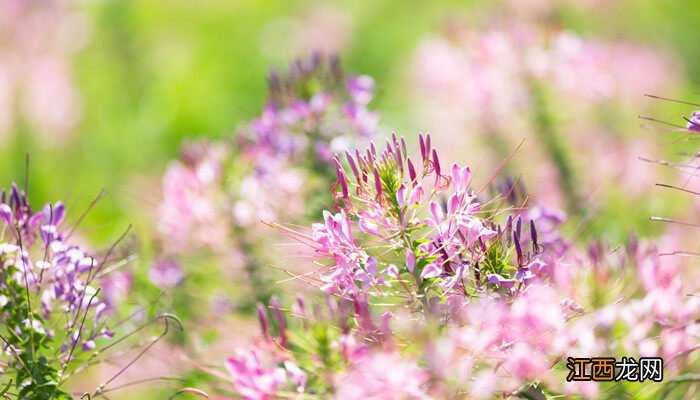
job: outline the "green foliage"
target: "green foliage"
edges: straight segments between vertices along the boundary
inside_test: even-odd
[[[495,273],[507,277],[516,268],[509,265],[508,261],[510,258],[509,252],[504,247],[500,240],[491,243],[487,248],[484,259],[480,265],[482,271],[486,274]]]
[[[299,367],[308,373],[308,387],[318,388],[318,394],[327,393],[333,389],[328,386],[329,380],[323,378],[344,370],[344,360],[336,345],[340,336],[340,331],[336,328],[320,321],[310,321],[304,329],[294,330],[289,331],[290,350],[297,355],[294,360],[299,362]]]

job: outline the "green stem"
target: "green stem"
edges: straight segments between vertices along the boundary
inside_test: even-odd
[[[554,115],[551,110],[544,88],[536,82],[532,81],[530,91],[533,99],[535,129],[541,142],[552,161],[558,173],[569,210],[578,213],[583,212],[576,174],[573,167],[568,150],[558,131],[558,127]]]
[[[260,260],[258,260],[255,254],[255,245],[252,243],[242,235],[238,235],[241,237],[241,250],[246,256],[244,268],[248,277],[252,292],[254,293],[255,302],[251,303],[251,307],[254,307],[257,302],[268,304],[272,294],[270,288],[271,286],[265,276]]]

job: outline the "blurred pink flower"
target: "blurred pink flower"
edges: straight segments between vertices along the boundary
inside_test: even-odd
[[[226,362],[226,367],[232,378],[237,393],[247,400],[268,400],[276,398],[278,393],[291,386],[299,393],[303,393],[306,382],[306,374],[294,364],[290,362],[284,362],[283,367],[273,368],[265,367],[257,349],[236,349],[236,357],[229,357]]]
[[[170,253],[181,253],[193,248],[208,247],[214,249],[221,249],[228,239],[231,213],[227,211],[226,196],[223,186],[224,163],[229,155],[221,144],[198,142],[187,145],[183,151],[183,160],[171,163],[163,179],[163,201],[158,210],[159,214],[158,229],[165,248]]]
[[[152,264],[148,272],[149,281],[160,288],[170,288],[179,284],[184,278],[184,273],[178,262],[171,258],[164,258],[166,259],[157,260]]]
[[[71,75],[71,53],[83,45],[86,38],[85,25],[69,0],[48,0],[40,2],[20,1],[0,1],[0,110],[0,136],[11,136],[20,120],[28,122],[32,130],[47,143],[55,145],[64,141],[69,137],[80,118],[81,110],[79,95]]]
[[[133,284],[133,274],[128,271],[114,271],[101,280],[101,288],[105,302],[110,308],[114,308],[123,303],[131,292]]]
[[[415,362],[396,353],[390,352],[375,352],[369,354],[349,371],[336,379],[337,390],[334,398],[341,400],[380,399],[393,400],[426,399],[430,398],[423,387],[427,382],[427,375],[419,369]]]
[[[287,218],[293,218],[304,212],[304,183],[308,178],[305,170],[291,166],[288,162],[271,157],[259,157],[257,161],[258,167],[253,172],[242,179],[233,199],[232,216],[236,223],[251,228],[260,225],[262,221],[274,221],[283,215]],[[280,197],[286,200],[280,203]]]
[[[271,399],[277,393],[278,389],[283,383],[283,377],[277,369],[267,369],[263,367],[260,357],[255,350],[247,350],[237,349],[237,353],[236,357],[229,357],[226,362],[226,366],[232,378],[236,389],[243,398],[251,400],[264,400]]]
[[[532,195],[541,203],[551,206],[562,206],[562,198],[574,204],[579,202],[566,183],[574,180],[588,189],[585,195],[622,184],[635,195],[654,180],[655,174],[635,174],[639,154],[653,143],[636,137],[627,139],[619,127],[610,123],[610,118],[621,123],[635,117],[646,106],[644,93],[666,93],[674,84],[679,69],[671,56],[660,50],[647,48],[628,41],[613,41],[590,38],[563,29],[545,29],[544,25],[516,19],[502,18],[483,29],[452,23],[444,34],[427,36],[417,47],[411,69],[417,119],[441,134],[433,136],[447,151],[446,156],[460,160],[467,151],[473,157],[486,157],[485,164],[494,168],[525,139],[520,151],[528,156],[525,161],[517,157],[508,166],[525,172],[524,180],[533,190]],[[601,118],[601,109],[615,109],[615,116]],[[574,150],[592,146],[597,150],[584,154]],[[491,149],[491,153],[478,152],[485,142]],[[528,161],[534,159],[543,161],[535,164]],[[587,154],[597,154],[594,161]],[[561,146],[551,146],[558,140]],[[588,173],[591,168],[598,173]]]

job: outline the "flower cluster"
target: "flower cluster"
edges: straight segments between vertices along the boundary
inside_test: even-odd
[[[61,202],[46,205],[39,211],[32,211],[25,193],[14,184],[8,193],[4,189],[0,195],[0,214],[2,242],[0,246],[0,319],[2,323],[2,374],[15,374],[20,398],[70,398],[61,388],[71,362],[75,362],[81,354],[88,354],[95,349],[99,340],[112,338],[113,334],[107,326],[107,306],[98,295],[97,282],[104,273],[104,264],[84,249],[72,243],[70,230],[64,227],[65,207]]]
[[[344,164],[337,155],[333,159],[338,181],[332,186],[337,212],[323,212],[324,222],[314,224],[309,235],[280,228],[312,248],[319,265],[318,278],[308,273],[296,276],[319,289],[326,300],[325,312],[317,301],[311,311],[302,299],[286,311],[275,298],[270,303],[272,322],[265,307],[257,308],[263,332],[249,352],[240,350],[231,372],[236,392],[248,399],[278,398],[301,392],[311,398],[389,398],[393,399],[527,397],[538,397],[556,394],[592,397],[634,389],[626,386],[604,387],[593,381],[566,383],[565,357],[582,354],[642,357],[664,356],[667,376],[679,376],[692,368],[697,338],[700,301],[685,294],[697,289],[683,281],[684,272],[678,260],[664,262],[653,246],[633,240],[618,253],[596,242],[584,249],[565,239],[558,228],[567,218],[559,212],[539,207],[505,206],[509,193],[487,201],[483,189],[475,190],[470,168],[454,165],[445,171],[428,135],[420,137],[420,157],[410,158],[404,138],[391,137],[382,153],[372,144],[366,151],[347,152]],[[262,367],[261,354],[270,362]]]
[[[303,212],[303,199],[319,192],[310,181],[313,175],[319,175],[324,179],[332,170],[329,163],[333,153],[342,151],[351,145],[365,142],[375,135],[378,116],[366,108],[373,98],[374,82],[370,76],[346,76],[335,58],[326,59],[317,54],[306,60],[300,60],[292,64],[284,75],[273,71],[269,77],[269,97],[261,116],[253,121],[241,134],[240,141],[244,156],[250,161],[253,171],[242,179],[241,186],[245,189],[239,191],[234,212],[237,223],[249,226],[257,223],[260,219],[271,220],[280,215],[291,216]],[[282,210],[277,202],[269,202],[272,193],[289,199]]]
[[[446,171],[441,165],[437,151],[431,147],[431,135],[419,136],[421,155],[414,161],[408,156],[405,140],[394,135],[380,154],[373,144],[364,152],[345,153],[351,176],[336,155],[335,162],[338,180],[335,186],[336,202],[341,211],[334,215],[325,211],[323,224],[314,224],[311,237],[316,253],[330,259],[332,263],[323,269],[321,278],[326,284],[323,288],[330,293],[351,294],[372,289],[373,295],[383,293],[383,285],[408,290],[407,294],[415,299],[423,297],[430,286],[439,293],[459,293],[463,295],[493,284],[514,292],[536,275],[545,275],[547,263],[539,257],[544,249],[539,242],[535,219],[529,220],[528,234],[523,227],[523,219],[521,215],[502,217],[510,211],[504,204],[504,198],[481,203],[478,198],[481,193],[471,189],[471,169],[454,164]],[[355,238],[356,232],[371,236],[383,243],[380,248],[372,249],[358,245]],[[392,252],[397,258],[386,264],[370,253]],[[352,221],[358,221],[354,233]]]
[[[299,60],[291,65],[284,75],[273,71],[268,78],[269,88],[269,97],[261,116],[251,123],[249,142],[244,140],[246,153],[253,154],[257,157],[291,158],[296,161],[304,160],[310,151],[323,160],[329,160],[333,153],[344,149],[358,137],[370,138],[374,133],[378,119],[376,115],[365,108],[373,98],[374,82],[369,76],[345,76],[336,58],[325,60],[319,53],[306,60]]]
[[[15,184],[0,193],[0,398],[58,400],[111,397],[111,391],[154,380],[186,385],[170,397],[188,395],[229,400],[316,399],[406,399],[693,398],[699,385],[700,274],[694,266],[696,239],[682,230],[696,227],[700,194],[694,179],[700,166],[700,152],[691,147],[688,162],[654,161],[682,172],[683,185],[656,183],[661,187],[697,196],[694,210],[684,204],[646,225],[633,225],[662,203],[640,188],[656,182],[654,173],[640,173],[639,159],[655,142],[627,132],[644,106],[642,93],[668,93],[677,72],[669,55],[625,40],[611,40],[568,30],[568,19],[579,12],[624,7],[599,0],[503,0],[488,5],[488,19],[467,25],[450,18],[443,33],[421,39],[406,73],[410,112],[404,116],[437,131],[410,139],[395,135],[379,136],[379,115],[371,108],[376,84],[370,76],[346,74],[337,58],[316,53],[268,74],[266,95],[258,113],[225,139],[188,141],[162,177],[159,201],[145,253],[148,270],[120,270],[137,256],[123,256],[132,247],[115,244],[105,252],[90,250],[77,236],[82,215],[73,226],[62,201],[32,209],[26,192]],[[60,142],[80,118],[78,95],[71,79],[69,55],[83,45],[84,27],[66,0],[0,2],[0,44],[0,138],[34,130]],[[352,19],[323,6],[301,18],[276,17],[262,30],[262,52],[274,58],[303,47],[302,38],[325,49],[347,47]],[[611,360],[655,361],[663,383],[640,385],[631,377],[617,378]],[[690,146],[700,130],[699,109],[685,116],[682,124],[663,123],[682,137],[673,146]],[[172,322],[186,329],[166,344],[152,366],[135,363],[168,334]],[[571,360],[606,359],[605,372],[573,367]],[[145,340],[142,335],[153,322],[164,321],[164,332]],[[160,299],[140,308],[140,295],[158,292]],[[127,20],[145,10],[117,7]],[[287,33],[284,50],[267,39]],[[699,108],[700,104],[649,96]],[[9,141],[34,147],[35,139]],[[214,353],[218,363],[198,362]],[[259,322],[252,337],[241,337]],[[480,161],[473,170],[464,160]]]
[[[290,362],[284,362],[284,368],[265,369],[258,353],[254,350],[247,350],[239,349],[236,356],[227,358],[226,366],[231,375],[238,393],[247,398],[263,399],[275,395],[289,382],[294,389],[298,392],[303,393],[306,380],[306,375],[294,364]]]
[[[222,186],[225,164],[229,156],[228,151],[223,145],[205,142],[194,142],[186,145],[183,150],[181,160],[172,162],[162,180],[163,198],[159,208],[158,229],[164,241],[163,245],[168,252],[186,252],[202,246],[218,249],[225,247],[230,227],[226,220],[228,203]]]
[[[270,322],[268,310],[261,305],[257,306],[261,328],[261,334],[249,350],[238,349],[235,356],[228,358],[226,366],[237,393],[248,399],[268,399],[303,394],[307,396],[331,396],[344,399],[379,398],[397,399],[412,398],[429,398],[423,387],[429,375],[419,369],[416,362],[401,356],[391,335],[389,324],[392,315],[386,312],[380,322],[376,322],[367,302],[356,297],[351,300],[326,296],[324,306],[316,305],[310,310],[303,299],[298,298],[292,310],[292,320],[288,320],[276,297],[271,301],[269,307],[273,318]],[[387,362],[395,364],[393,369],[385,368]]]
[[[185,294],[186,281],[199,279],[198,268],[191,267],[185,271],[182,265],[215,261],[221,270],[232,277],[245,273],[247,280],[230,279],[235,290],[250,292],[252,300],[267,301],[272,293],[265,267],[277,261],[268,250],[275,238],[261,230],[261,222],[281,219],[303,222],[306,216],[331,200],[327,190],[327,179],[334,174],[333,164],[329,162],[333,153],[353,143],[362,144],[375,134],[378,116],[367,108],[373,96],[374,82],[369,76],[348,75],[341,69],[337,59],[316,54],[309,58],[292,63],[285,73],[271,72],[268,81],[268,96],[260,116],[242,127],[234,139],[217,142],[201,141],[185,144],[179,160],[172,162],[162,180],[163,198],[158,210],[158,232],[155,242],[157,258],[152,264],[149,277],[152,282],[175,297]],[[256,303],[244,300],[234,303],[233,307],[247,307]],[[186,315],[197,307],[188,305],[187,309],[175,308],[178,312]],[[194,262],[183,262],[184,258],[192,258]]]
[[[434,345],[439,350],[436,355],[426,354],[430,370],[442,384],[451,387],[455,386],[472,398],[490,398],[498,392],[513,395],[527,391],[532,382],[537,382],[551,392],[592,396],[597,394],[597,384],[588,381],[583,385],[567,385],[564,378],[565,373],[555,368],[558,359],[567,354],[589,354],[589,343],[585,341],[586,328],[570,319],[580,315],[583,310],[576,303],[562,299],[560,293],[550,286],[536,285],[530,287],[512,302],[505,302],[498,298],[486,297],[464,306],[455,318],[446,335],[436,337]]]
[[[203,248],[219,250],[230,244],[234,224],[252,228],[262,220],[273,220],[284,214],[288,218],[304,213],[304,200],[319,192],[319,188],[314,188],[315,175],[325,176],[333,170],[325,165],[332,153],[354,142],[361,142],[374,134],[378,116],[366,107],[373,97],[374,81],[368,76],[345,76],[336,59],[317,56],[294,63],[285,74],[271,73],[269,80],[269,95],[261,115],[244,128],[238,136],[239,153],[226,142],[218,143],[201,142],[188,144],[184,147],[181,159],[172,163],[163,179],[163,200],[159,210],[160,239],[167,252],[184,253]],[[284,197],[284,202],[275,201]]]

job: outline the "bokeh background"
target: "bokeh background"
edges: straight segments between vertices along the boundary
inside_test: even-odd
[[[271,67],[284,68],[291,60],[318,51],[339,55],[346,70],[375,77],[377,93],[371,107],[381,112],[380,135],[389,136],[393,131],[409,136],[430,131],[451,159],[482,165],[484,175],[513,152],[521,137],[527,140],[515,154],[513,171],[523,170],[525,186],[560,207],[567,208],[561,194],[546,196],[551,174],[527,174],[544,162],[532,143],[538,143],[518,121],[521,109],[489,110],[489,102],[461,103],[458,95],[453,111],[444,109],[456,81],[440,82],[447,72],[456,72],[434,45],[438,40],[454,40],[465,49],[477,46],[479,33],[511,32],[524,26],[570,33],[581,41],[630,44],[660,59],[634,58],[622,48],[613,48],[602,55],[597,71],[616,71],[608,85],[615,86],[619,77],[634,76],[615,89],[625,98],[619,108],[606,103],[592,112],[603,121],[594,128],[578,126],[574,116],[587,100],[560,91],[549,99],[551,115],[563,115],[557,140],[569,149],[578,178],[575,184],[583,203],[591,204],[571,230],[622,241],[630,231],[649,237],[661,231],[649,223],[649,215],[684,213],[691,204],[686,197],[654,189],[654,179],[671,179],[662,167],[639,159],[686,158],[695,145],[674,142],[672,128],[637,118],[641,115],[677,124],[693,107],[645,97],[648,89],[663,97],[693,101],[698,99],[696,79],[700,74],[699,2],[658,0],[582,1],[555,0],[491,1],[212,1],[52,0],[34,1],[0,0],[0,181],[28,183],[29,198],[36,204],[59,198],[71,204],[69,218],[77,219],[103,188],[107,192],[82,222],[81,237],[97,246],[108,246],[132,223],[132,234],[143,244],[153,235],[153,212],[160,199],[161,179],[169,162],[177,157],[184,141],[195,138],[226,139],[259,114],[266,95],[266,74]],[[510,141],[499,148],[473,118],[493,118]],[[597,91],[591,76],[569,76],[584,93]],[[509,99],[513,88],[496,77],[492,97]],[[590,185],[619,163],[626,166],[619,174],[611,174],[604,185]],[[503,53],[498,65],[512,67],[522,60]],[[147,252],[133,267],[142,275],[150,263]],[[480,81],[464,72],[465,92]],[[624,154],[616,147],[615,143],[625,143]]]

